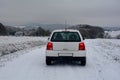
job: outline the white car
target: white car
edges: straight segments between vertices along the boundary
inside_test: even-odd
[[[78,30],[66,29],[62,30],[54,30],[51,34],[48,40],[46,48],[46,63],[47,65],[51,65],[53,61],[76,61],[81,62],[81,65],[85,66],[86,64],[86,51],[83,37],[82,36]]]

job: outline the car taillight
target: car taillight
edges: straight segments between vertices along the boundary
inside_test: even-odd
[[[80,44],[79,42],[79,50],[85,50],[85,45],[82,41]]]
[[[49,50],[53,50],[53,44],[50,42],[47,43],[47,48],[45,49]]]

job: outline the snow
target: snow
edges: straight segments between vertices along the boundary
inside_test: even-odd
[[[85,41],[87,52],[87,63],[85,67],[83,66],[71,64],[57,64],[49,66],[48,67],[45,63],[45,46],[37,47],[36,47],[31,50],[32,49],[25,50],[18,52],[12,54],[6,55],[6,58],[10,56],[9,55],[21,54],[23,55],[19,55],[15,58],[9,60],[11,61],[4,62],[6,63],[4,67],[0,67],[0,80],[120,80],[120,53],[119,55],[120,49],[120,40],[114,39],[86,39]]]
[[[42,45],[46,43],[47,37],[20,37],[6,36],[0,36],[0,56],[3,55],[15,52],[19,50],[23,50],[24,49],[33,47]]]
[[[113,38],[114,38],[119,35],[120,35],[120,31],[105,31],[105,33],[107,33]]]

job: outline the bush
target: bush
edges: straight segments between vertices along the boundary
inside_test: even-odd
[[[120,33],[119,36],[118,34],[116,38],[119,39],[120,39]]]

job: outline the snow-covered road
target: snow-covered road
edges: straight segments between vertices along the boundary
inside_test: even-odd
[[[45,46],[39,47],[37,47],[31,50],[27,51],[23,51],[24,53],[26,52],[26,54],[21,55],[18,57],[11,60],[13,61],[8,61],[4,67],[0,67],[0,80],[120,80],[120,53],[119,55],[120,49],[120,40],[105,40],[97,39],[91,40],[87,39],[89,40],[85,40],[85,42],[87,49],[87,63],[85,67],[83,66],[68,64],[58,64],[50,66],[47,66],[45,63]]]

